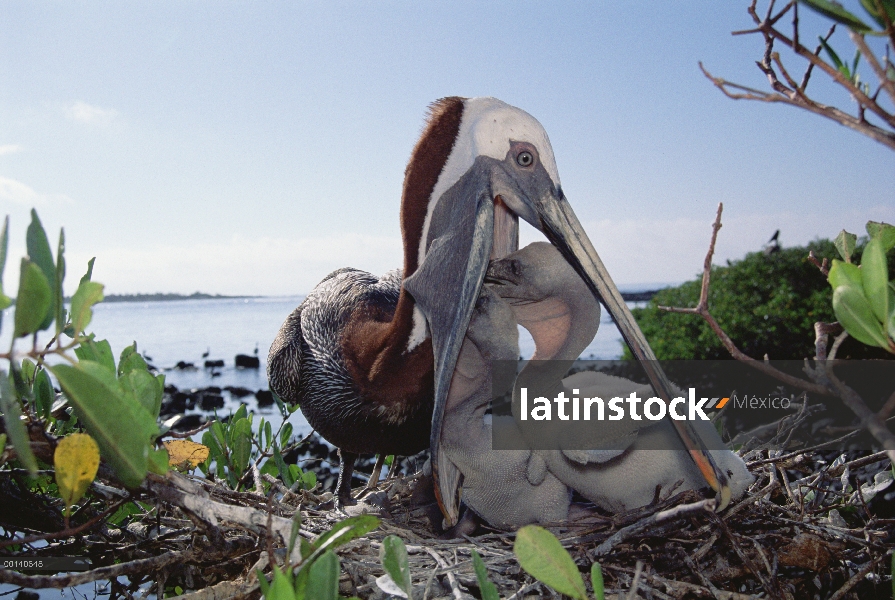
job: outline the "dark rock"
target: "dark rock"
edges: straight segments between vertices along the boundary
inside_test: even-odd
[[[176,431],[190,431],[195,429],[202,425],[204,421],[202,415],[194,414],[189,415],[182,415],[182,418],[173,425],[172,429]]]
[[[260,362],[258,356],[252,356],[239,354],[235,356],[235,366],[239,368],[243,368],[258,369],[260,366]]]
[[[259,406],[271,406],[274,402],[273,394],[268,390],[260,390],[255,393],[255,396]]]
[[[200,406],[203,411],[210,411],[216,409],[223,408],[224,404],[224,397],[218,394],[201,394]]]
[[[163,399],[160,413],[165,415],[172,414],[182,413],[186,411],[189,397],[187,394],[180,392],[175,392],[174,394],[166,395]]]
[[[194,364],[190,362],[178,361],[174,368],[179,370],[183,370],[194,369],[196,368]]]
[[[15,600],[39,600],[40,596],[37,592],[26,590],[21,590],[16,594]]]
[[[253,391],[243,387],[235,386],[228,386],[223,388],[230,393],[233,397],[240,398],[254,394]]]
[[[169,394],[173,394],[179,391],[177,387],[171,384],[167,384],[164,388],[164,392]]]
[[[215,386],[209,386],[199,390],[203,393],[216,394],[221,394],[223,390],[219,387]]]
[[[225,365],[224,360],[206,360],[204,363],[205,368],[209,368],[224,367]]]

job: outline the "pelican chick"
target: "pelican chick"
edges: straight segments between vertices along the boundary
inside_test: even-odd
[[[539,478],[536,484],[528,483],[526,472],[531,456],[531,450],[492,450],[491,415],[487,413],[492,393],[492,360],[516,360],[518,353],[518,334],[517,321],[511,308],[486,285],[477,300],[452,379],[444,415],[442,439],[442,451],[456,469],[444,469],[444,478],[453,475],[453,486],[462,485],[462,501],[477,515],[493,526],[511,528],[533,523],[559,522],[567,518],[571,493],[566,485],[550,474]],[[450,510],[456,510],[456,495],[441,499]]]
[[[556,478],[606,510],[618,512],[647,505],[655,498],[657,485],[669,490],[680,482],[679,491],[706,488],[706,481],[691,458],[668,417],[658,422],[632,420],[579,422],[555,421],[546,426],[562,427],[563,435],[552,438],[564,440],[563,449],[533,450],[527,471],[528,479],[519,486],[536,485],[539,476]],[[596,372],[580,372],[559,381],[593,338],[599,325],[600,307],[581,278],[553,246],[546,243],[534,243],[500,260],[492,261],[486,279],[492,289],[511,305],[519,323],[531,332],[537,348],[533,359],[517,378],[517,388],[525,384],[528,371],[533,369],[539,381],[552,377],[556,382],[555,387],[570,396],[611,398],[625,397],[634,392],[644,399],[655,395],[650,386]],[[732,496],[739,498],[753,480],[742,459],[725,447],[710,422],[696,421],[690,424],[714,460],[728,478]],[[522,431],[534,448],[545,431],[545,421]]]

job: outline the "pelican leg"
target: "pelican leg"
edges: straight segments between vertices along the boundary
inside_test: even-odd
[[[368,492],[375,490],[381,476],[381,471],[384,464],[385,454],[379,453],[377,457],[373,470],[366,486],[362,489],[358,495],[359,499]],[[389,473],[391,475],[391,469]]]
[[[340,459],[339,476],[336,491],[337,505],[339,507],[356,505],[356,500],[351,497],[351,484],[355,463],[359,455],[339,448],[338,452]]]

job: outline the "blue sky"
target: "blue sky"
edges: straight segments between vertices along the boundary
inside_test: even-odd
[[[401,253],[397,213],[404,168],[430,102],[445,95],[495,96],[528,111],[544,124],[554,147],[564,190],[616,281],[622,285],[685,280],[700,270],[717,202],[725,202],[725,226],[719,239],[717,262],[758,249],[777,228],[786,246],[835,235],[842,227],[859,232],[868,219],[895,221],[895,153],[840,126],[789,107],[732,101],[722,96],[698,70],[699,59],[716,75],[762,89],[765,81],[753,64],[763,49],[759,37],[729,35],[751,25],[744,2],[522,2],[5,2],[0,5],[0,213],[11,215],[11,253],[4,284],[14,287],[31,207],[36,207],[53,240],[64,225],[68,244],[70,294],[89,257],[97,256],[95,279],[107,284],[107,293],[162,292],[282,295],[304,293],[335,267],[352,266],[378,273],[400,265]],[[821,99],[850,108],[850,99],[815,76],[814,88]],[[804,36],[824,32],[826,26],[803,10]],[[523,231],[523,243],[538,238],[531,229]],[[836,34],[839,47],[850,48],[844,34]]]

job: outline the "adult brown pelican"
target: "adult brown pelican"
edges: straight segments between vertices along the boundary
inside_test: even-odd
[[[331,273],[285,321],[271,348],[267,364],[271,389],[287,402],[298,402],[312,427],[342,451],[338,497],[347,502],[351,470],[357,453],[412,453],[425,447],[428,438],[437,498],[441,497],[439,444],[443,413],[453,370],[490,258],[507,255],[518,247],[518,217],[544,232],[608,309],[636,357],[642,361],[658,394],[671,400],[671,385],[658,367],[648,345],[563,194],[552,148],[541,124],[525,112],[493,98],[448,98],[435,103],[406,170],[400,214],[404,251],[403,274],[393,272],[380,279],[350,268]],[[730,491],[723,476],[688,425],[675,422],[685,443],[710,485],[719,492],[719,507],[728,504]]]

